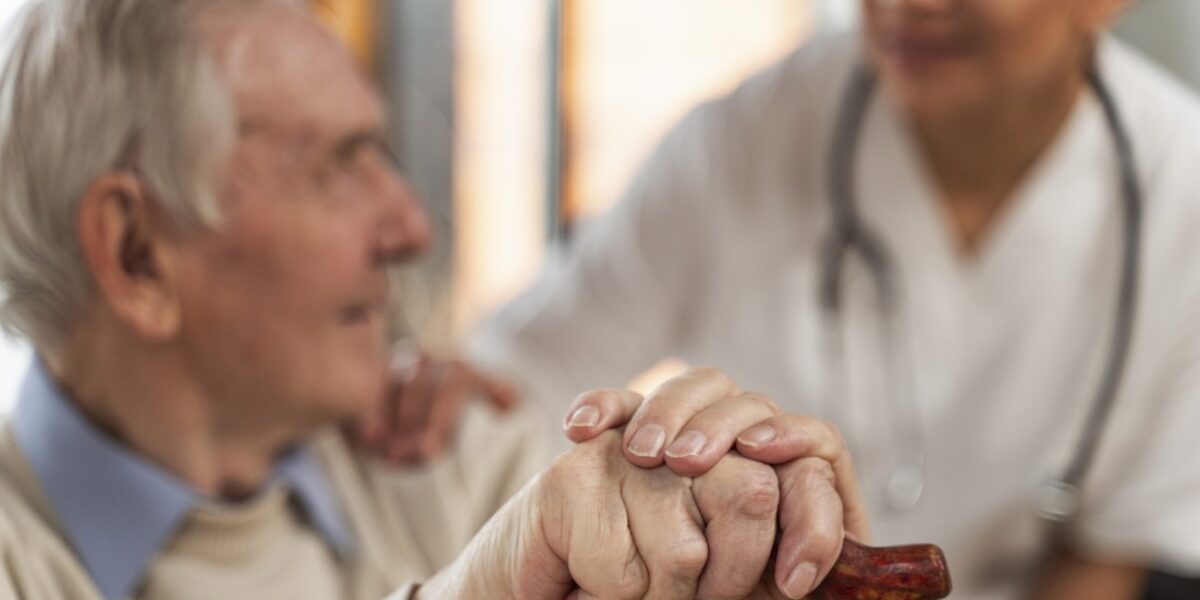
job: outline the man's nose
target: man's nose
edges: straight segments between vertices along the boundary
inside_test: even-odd
[[[873,4],[878,8],[893,9],[898,9],[913,12],[921,12],[942,11],[950,8],[959,0],[865,0]]]
[[[389,263],[410,260],[424,253],[432,244],[432,230],[426,211],[405,180],[397,171],[390,169],[384,176],[375,252],[379,259]]]

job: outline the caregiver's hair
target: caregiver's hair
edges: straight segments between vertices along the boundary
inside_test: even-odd
[[[109,171],[126,171],[139,177],[164,213],[182,228],[209,226],[219,223],[218,182],[236,135],[236,112],[229,92],[220,80],[196,28],[197,11],[235,0],[32,0],[16,18],[0,50],[0,296],[0,324],[11,333],[27,336],[43,351],[56,351],[97,293],[76,239],[76,217],[83,194],[97,177]]]

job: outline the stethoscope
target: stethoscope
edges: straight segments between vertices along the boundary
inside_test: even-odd
[[[886,392],[889,396],[894,452],[882,496],[888,508],[898,511],[912,510],[920,501],[926,484],[925,452],[912,376],[914,368],[905,342],[900,308],[900,282],[894,258],[879,234],[858,214],[853,174],[862,125],[876,84],[876,74],[864,65],[853,74],[836,120],[829,161],[831,228],[821,250],[818,289],[828,355],[836,357],[833,380],[845,384],[843,328],[843,266],[856,253],[871,276],[876,294],[881,351],[898,359],[881,361]],[[1105,82],[1094,66],[1086,73],[1089,84],[1099,101],[1118,157],[1123,216],[1123,252],[1112,338],[1103,373],[1069,464],[1058,477],[1042,484],[1036,500],[1036,514],[1059,530],[1079,509],[1082,489],[1113,406],[1127,359],[1134,322],[1140,248],[1142,191],[1136,172],[1132,146],[1117,106]],[[835,398],[847,398],[843,390],[831,390]]]

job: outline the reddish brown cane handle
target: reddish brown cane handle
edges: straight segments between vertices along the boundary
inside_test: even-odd
[[[837,562],[823,583],[808,597],[813,600],[933,600],[947,597],[952,589],[944,555],[940,548],[930,544],[878,548],[865,546],[847,539]]]

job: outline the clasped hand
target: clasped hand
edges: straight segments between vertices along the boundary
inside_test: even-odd
[[[419,598],[510,598],[558,600],[564,598],[802,598],[814,589],[833,566],[846,534],[865,542],[869,532],[849,455],[836,429],[820,420],[785,413],[765,395],[742,391],[719,370],[697,368],[667,382],[645,399],[631,391],[603,390],[583,394],[575,401],[564,422],[567,434],[578,445],[558,458],[493,517],[456,562],[420,589]]]

